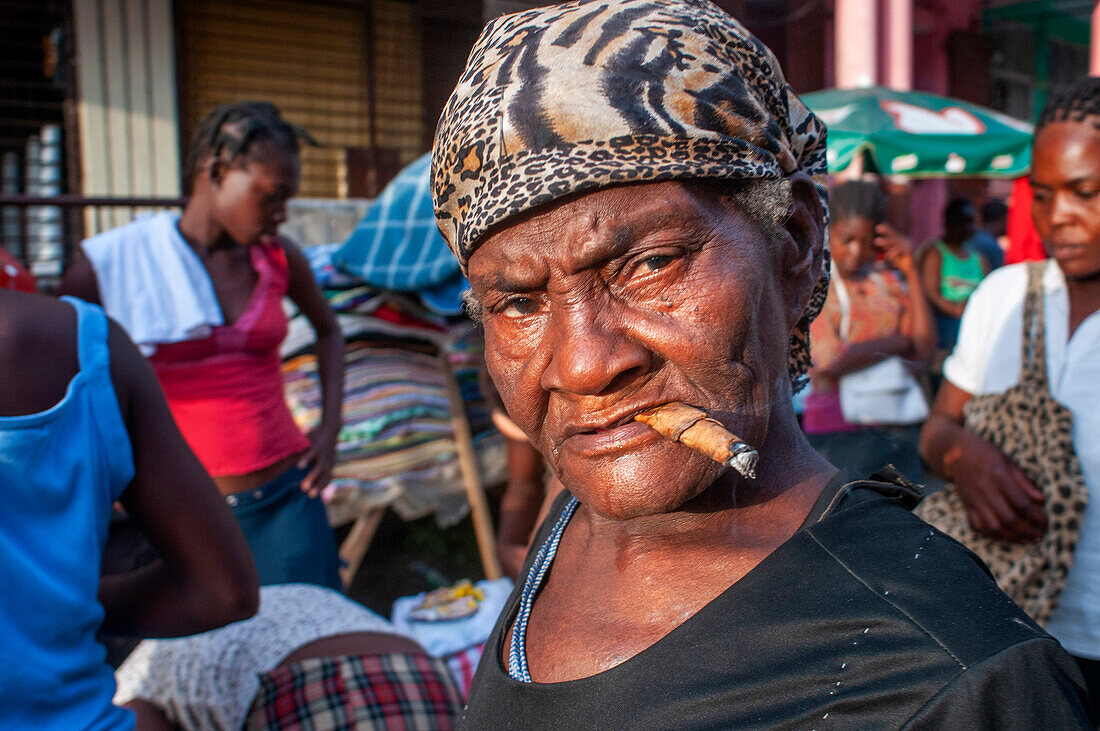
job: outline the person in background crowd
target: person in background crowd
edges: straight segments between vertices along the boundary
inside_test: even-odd
[[[1047,372],[1053,397],[1073,413],[1072,441],[1090,495],[1076,550],[1063,592],[1046,628],[1078,660],[1094,702],[1100,698],[1100,338],[1100,78],[1088,78],[1051,97],[1036,126],[1030,180],[1033,192],[1032,213],[1035,226],[1052,258],[1042,276]],[[922,434],[922,451],[931,469],[956,485],[973,528],[1000,540],[1036,540],[1046,528],[1043,494],[1007,455],[962,427],[964,408],[974,396],[1001,393],[1020,380],[1024,302],[1028,263],[1005,266],[980,284],[965,311],[957,347],[944,365],[944,381]]]
[[[991,199],[986,201],[982,207],[982,221],[981,225],[967,243],[984,258],[990,272],[1004,266],[1005,256],[1005,248],[1000,244],[1006,235],[1008,214],[1008,206],[1001,199]]]
[[[521,431],[504,413],[502,409],[494,409],[492,413],[493,422],[506,439],[507,451],[508,480],[501,498],[498,537],[498,556],[505,574],[514,580],[519,575],[535,532],[562,487],[557,478],[549,474],[542,456]]]
[[[505,574],[514,580],[522,568],[534,533],[562,488],[560,481],[550,473],[542,456],[525,435],[506,414],[498,393],[483,366],[479,372],[479,384],[490,408],[493,424],[506,440],[508,479],[501,499],[497,546],[498,557]]]
[[[102,646],[94,640],[97,629],[141,636],[166,636],[203,631],[252,616],[258,603],[257,577],[243,537],[211,481],[178,432],[149,365],[118,326],[109,322],[101,309],[75,299],[59,300],[0,289],[0,458],[4,502],[0,522],[0,729],[132,729],[133,715],[110,704],[116,686]],[[139,571],[100,580],[100,560],[113,501],[120,500],[163,557]]]
[[[143,641],[117,671],[116,703],[135,711],[141,731],[176,729],[195,731],[211,729],[451,729],[462,707],[461,693],[444,660],[430,657],[415,641],[399,633],[388,621],[332,590],[302,583],[262,587],[259,612],[250,620],[192,637]]]
[[[911,480],[920,481],[922,472],[918,450],[920,423],[860,426],[844,419],[839,394],[839,379],[895,355],[921,366],[935,348],[936,336],[931,312],[922,292],[920,279],[908,241],[884,223],[885,197],[873,182],[851,181],[839,185],[830,194],[830,244],[833,266],[831,290],[822,311],[811,327],[811,392],[806,401],[802,424],[812,446],[835,465],[849,469],[854,476],[866,477],[889,462]],[[880,251],[893,270],[876,266],[876,256]],[[839,296],[841,286],[846,297]]]
[[[959,198],[949,202],[944,211],[944,238],[926,244],[918,256],[921,281],[925,295],[934,309],[938,347],[948,351],[953,347],[958,335],[959,322],[968,298],[988,270],[988,265],[982,256],[967,245],[975,230],[975,208],[968,200]]]
[[[484,323],[486,364],[510,416],[566,485],[537,534],[520,579],[485,648],[461,723],[470,729],[607,728],[1080,728],[1086,722],[1079,673],[1069,656],[1006,598],[971,555],[910,513],[920,492],[901,480],[849,482],[809,445],[794,416],[791,397],[810,364],[809,327],[827,297],[826,129],[789,88],[771,51],[709,0],[595,0],[542,7],[494,18],[484,29],[439,123],[432,158],[434,202],[439,228],[467,273]],[[643,412],[677,403],[695,406],[758,451],[753,478],[636,421]]]
[[[103,304],[150,356],[179,428],[226,498],[247,537],[263,583],[306,582],[340,588],[336,546],[319,493],[331,477],[341,419],[344,340],[300,250],[278,239],[277,228],[285,219],[287,201],[297,192],[300,176],[299,139],[309,137],[283,119],[271,103],[241,102],[217,107],[197,126],[186,165],[190,198],[181,216],[163,213],[93,237],[82,244],[82,255],[65,276],[61,291]],[[288,330],[282,303],[288,295],[314,326],[323,402],[321,423],[307,438],[298,430],[284,399],[278,349]]]

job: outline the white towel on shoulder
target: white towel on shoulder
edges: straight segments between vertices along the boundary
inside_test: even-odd
[[[222,325],[224,321],[209,275],[199,258],[178,232],[178,214],[166,212],[139,218],[130,223],[85,240],[82,247],[96,274],[101,302],[106,312],[121,325],[146,356],[155,352],[157,344],[179,342],[207,337],[214,326]]]

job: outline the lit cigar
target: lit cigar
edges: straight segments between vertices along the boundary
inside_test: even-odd
[[[665,437],[699,451],[720,463],[734,468],[744,477],[754,479],[759,456],[757,451],[738,437],[730,432],[718,421],[709,417],[705,411],[683,403],[673,402],[654,409],[639,413],[634,418],[652,428]]]

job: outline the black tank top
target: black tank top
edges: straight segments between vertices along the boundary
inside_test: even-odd
[[[553,684],[523,683],[512,679],[501,665],[503,637],[516,616],[521,578],[485,648],[460,727],[470,729],[504,729],[897,728],[909,722],[968,727],[989,726],[991,706],[974,701],[986,693],[1018,723],[1075,728],[1085,712],[1070,678],[1073,661],[998,590],[975,558],[958,544],[909,513],[919,496],[911,487],[892,482],[859,482],[846,485],[839,478],[830,483],[800,530],[744,577],[655,644],[617,666],[587,678]],[[540,545],[571,495],[562,492],[533,545]]]

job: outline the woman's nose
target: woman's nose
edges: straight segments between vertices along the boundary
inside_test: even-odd
[[[595,304],[584,309],[554,314],[548,332],[551,357],[542,377],[542,385],[545,390],[587,396],[610,393],[629,384],[650,370],[652,352],[639,340],[627,332],[613,311]]]
[[[1071,195],[1062,191],[1058,191],[1052,196],[1050,210],[1050,221],[1053,226],[1060,226],[1073,223],[1077,212],[1077,207],[1071,199]]]

